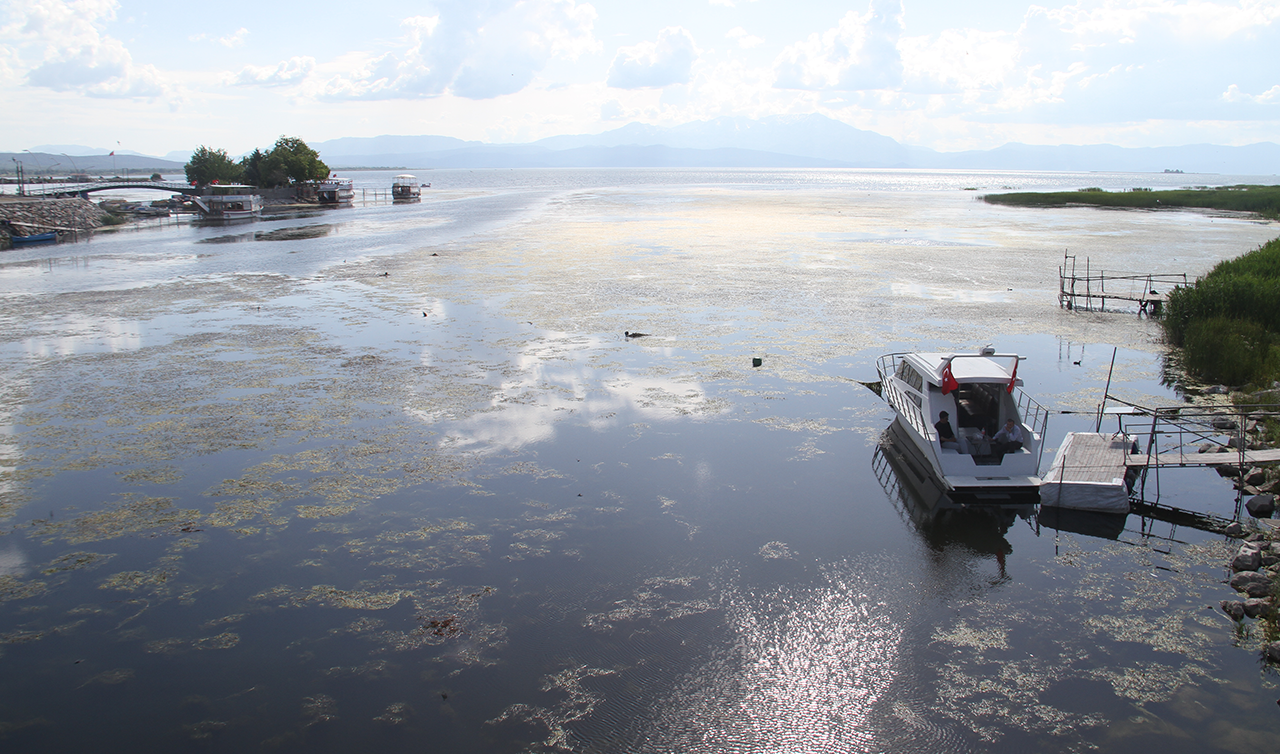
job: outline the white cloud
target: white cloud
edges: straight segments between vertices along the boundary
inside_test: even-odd
[[[288,85],[300,82],[310,75],[317,65],[315,59],[308,56],[290,58],[273,67],[246,66],[237,74],[229,79],[229,83],[236,85],[250,85],[271,87]]]
[[[690,79],[693,64],[700,54],[691,34],[682,27],[666,27],[659,32],[657,40],[619,49],[611,65],[607,80],[608,86],[623,89],[646,88],[658,88],[676,84],[687,83]]]
[[[573,0],[500,0],[482,5],[465,0],[439,0],[434,3],[437,15],[410,17],[401,23],[408,30],[401,49],[366,58],[356,71],[334,74],[314,92],[323,100],[368,99],[408,99],[438,96],[447,92],[469,99],[487,99],[516,92],[526,87],[554,56],[571,60],[600,48],[592,30],[596,16],[593,6]]]
[[[249,33],[248,28],[240,27],[234,34],[222,37],[218,40],[222,45],[231,48],[236,48],[244,46],[245,40]]]
[[[867,13],[862,15],[850,11],[840,21],[837,27],[820,34],[813,34],[803,42],[787,47],[775,61],[775,87],[787,89],[855,91],[859,90],[894,88],[902,83],[903,65],[897,44],[902,31],[902,0],[871,0]]]
[[[20,47],[20,52],[11,58],[12,69],[25,72],[28,84],[57,91],[81,93],[96,97],[149,98],[169,94],[170,86],[155,66],[134,64],[131,54],[121,41],[101,32],[107,22],[114,20],[118,3],[113,0],[14,0],[7,9],[11,22],[0,28],[0,35]]]
[[[1231,84],[1221,97],[1224,101],[1233,103],[1244,102],[1251,102],[1259,104],[1280,104],[1280,85],[1276,85],[1259,95],[1251,95],[1244,92],[1235,84]]]
[[[727,32],[725,36],[730,39],[736,40],[740,48],[747,49],[753,48],[764,43],[763,39],[750,34],[743,27],[737,27]]]

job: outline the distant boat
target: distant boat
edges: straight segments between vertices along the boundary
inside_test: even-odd
[[[354,195],[353,182],[349,179],[330,178],[317,182],[316,191],[317,201],[321,204],[349,204],[353,202]]]
[[[200,211],[204,219],[219,221],[249,220],[260,216],[264,205],[261,195],[253,193],[255,187],[239,184],[210,185],[209,193],[203,196],[193,196],[192,200]]]
[[[392,191],[392,197],[394,202],[404,203],[420,201],[421,190],[417,180],[416,176],[409,174],[401,174],[395,176],[393,180]]]

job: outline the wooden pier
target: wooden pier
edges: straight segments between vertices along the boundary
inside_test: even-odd
[[[1137,304],[1139,314],[1158,315],[1161,311],[1169,289],[1180,285],[1185,287],[1188,283],[1186,273],[1160,273],[1126,274],[1109,273],[1103,270],[1093,271],[1088,257],[1082,275],[1077,268],[1077,257],[1064,253],[1064,260],[1059,269],[1060,284],[1059,299],[1060,306],[1069,310],[1106,311],[1107,301]]]

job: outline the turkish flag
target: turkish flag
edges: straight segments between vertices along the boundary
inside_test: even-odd
[[[1007,393],[1012,393],[1015,388],[1016,384],[1017,376],[1016,378],[1017,371],[1018,359],[1015,358],[1015,361],[1011,377],[1007,389]]]
[[[950,361],[948,361],[943,371],[942,376],[941,391],[944,396],[958,388],[958,383],[953,375]]]

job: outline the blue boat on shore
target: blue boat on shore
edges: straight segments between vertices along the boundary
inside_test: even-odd
[[[41,243],[54,242],[57,240],[57,231],[50,231],[48,232],[23,236],[15,235],[11,236],[11,242],[15,247],[18,246],[32,245]]]

